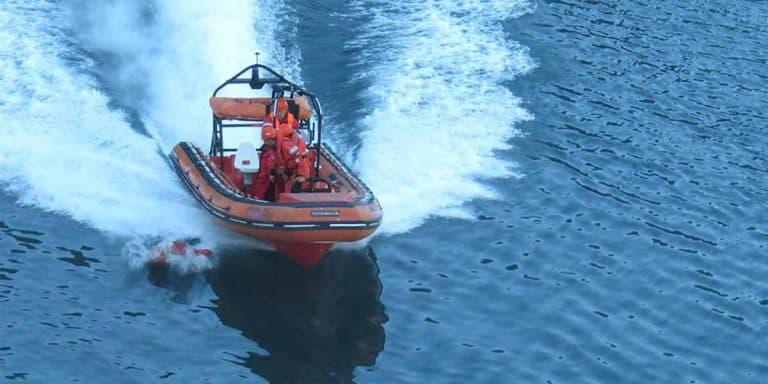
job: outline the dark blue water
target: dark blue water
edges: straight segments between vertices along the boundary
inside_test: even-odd
[[[768,51],[767,6],[756,1],[656,2],[541,1],[530,10],[489,21],[482,31],[501,31],[511,45],[502,60],[514,68],[518,47],[536,66],[519,68],[498,84],[493,70],[471,81],[483,93],[468,97],[446,96],[462,114],[496,110],[481,104],[496,86],[514,94],[534,120],[514,119],[515,134],[501,128],[487,139],[512,145],[492,147],[491,156],[514,165],[513,175],[494,168],[475,175],[497,195],[463,193],[462,214],[437,210],[417,218],[390,210],[409,206],[383,199],[385,215],[400,218],[363,248],[333,251],[316,270],[303,271],[275,253],[240,244],[217,244],[215,267],[197,274],[159,267],[131,268],[123,250],[133,238],[67,208],[53,213],[40,178],[26,178],[31,197],[16,182],[26,174],[3,177],[0,199],[0,380],[39,382],[233,382],[648,383],[763,383],[768,381],[768,290],[766,275],[768,164],[765,109]],[[436,77],[396,96],[419,95],[422,114],[404,108],[400,117],[432,125],[432,91],[464,80],[450,75],[462,72],[439,65],[444,56],[415,55],[435,48],[408,45],[422,42],[404,23],[402,36],[388,29],[423,12],[443,28],[442,10],[458,20],[474,20],[472,15],[506,7],[493,2],[427,3],[411,8],[383,2],[302,2],[282,6],[282,18],[303,17],[287,45],[302,55],[297,74],[322,99],[335,131],[331,138],[365,176],[376,162],[359,160],[375,130],[388,124],[369,120],[393,105],[377,93],[395,79],[373,56],[393,50],[416,72],[428,67]],[[462,173],[429,173],[421,185],[403,168],[403,177],[375,183],[398,187],[374,192],[387,198],[394,191],[414,192],[415,205],[431,205],[445,175],[458,188],[473,188]],[[146,135],[143,105],[132,102],[125,87],[106,76],[104,52],[91,49],[82,37],[71,40],[98,63],[94,70],[110,100],[126,109],[128,123]],[[452,145],[470,162],[460,142],[482,143],[478,138],[450,130],[449,120],[433,126],[422,124],[393,148],[425,138]],[[423,160],[402,154],[417,168],[456,163],[447,157]],[[447,50],[454,48],[447,28],[430,39]],[[497,62],[467,53],[466,67]],[[451,142],[428,133],[442,129],[463,139]],[[1,170],[14,164],[14,155],[0,154]],[[379,159],[395,168],[404,161]],[[137,209],[135,202],[114,211]],[[12,105],[16,99],[5,98],[0,105]],[[517,106],[498,99],[506,109]],[[469,27],[467,41],[477,37]]]

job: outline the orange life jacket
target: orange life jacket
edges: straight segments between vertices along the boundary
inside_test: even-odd
[[[290,112],[286,112],[285,117],[281,120],[279,119],[270,112],[265,118],[265,121],[269,121],[273,123],[274,127],[278,130],[278,135],[283,134],[288,128],[292,129],[297,129],[300,125],[298,121]]]
[[[286,169],[296,170],[296,175],[307,177],[310,175],[310,165],[307,157],[309,153],[306,142],[296,133],[294,132],[289,135],[281,138],[280,143],[280,158]]]

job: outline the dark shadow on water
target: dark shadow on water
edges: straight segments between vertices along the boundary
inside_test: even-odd
[[[371,247],[362,250],[330,252],[321,264],[311,270],[304,270],[283,256],[272,252],[244,252],[240,250],[221,250],[217,252],[217,267],[207,272],[207,280],[217,296],[211,308],[225,325],[240,330],[244,336],[254,341],[267,352],[250,352],[245,356],[233,356],[232,361],[248,368],[254,373],[274,383],[337,383],[352,382],[355,367],[373,365],[384,346],[385,336],[383,325],[388,319],[380,299],[382,289],[377,262]],[[156,284],[168,276],[167,271],[161,274],[150,271],[150,278]]]

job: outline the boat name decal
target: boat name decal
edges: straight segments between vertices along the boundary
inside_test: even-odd
[[[340,216],[340,211],[336,210],[317,210],[311,212],[311,216],[316,217],[336,217]]]
[[[255,219],[262,219],[266,218],[267,214],[266,209],[262,207],[253,207],[249,209],[249,214],[250,218]]]

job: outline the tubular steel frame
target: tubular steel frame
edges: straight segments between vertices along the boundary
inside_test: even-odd
[[[322,125],[323,119],[322,108],[316,96],[286,78],[271,68],[261,64],[254,64],[243,69],[231,78],[218,86],[211,96],[216,97],[219,91],[229,85],[238,84],[248,84],[251,89],[259,89],[268,84],[272,87],[272,105],[276,106],[276,99],[283,97],[307,96],[311,102],[311,107],[316,120],[317,141],[313,142],[315,130],[311,125],[311,117],[300,121],[300,130],[307,130],[309,134],[308,148],[315,149],[319,155],[322,142]],[[253,125],[249,123],[228,123],[213,114],[213,129],[209,156],[219,156],[222,168],[224,153],[235,152],[236,148],[223,148],[223,129],[231,127],[244,127]],[[316,156],[315,169],[315,174],[319,174],[319,156]],[[259,73],[263,68],[271,77],[262,78]],[[225,119],[236,121],[247,121],[247,119]],[[250,70],[250,77],[241,76]]]

